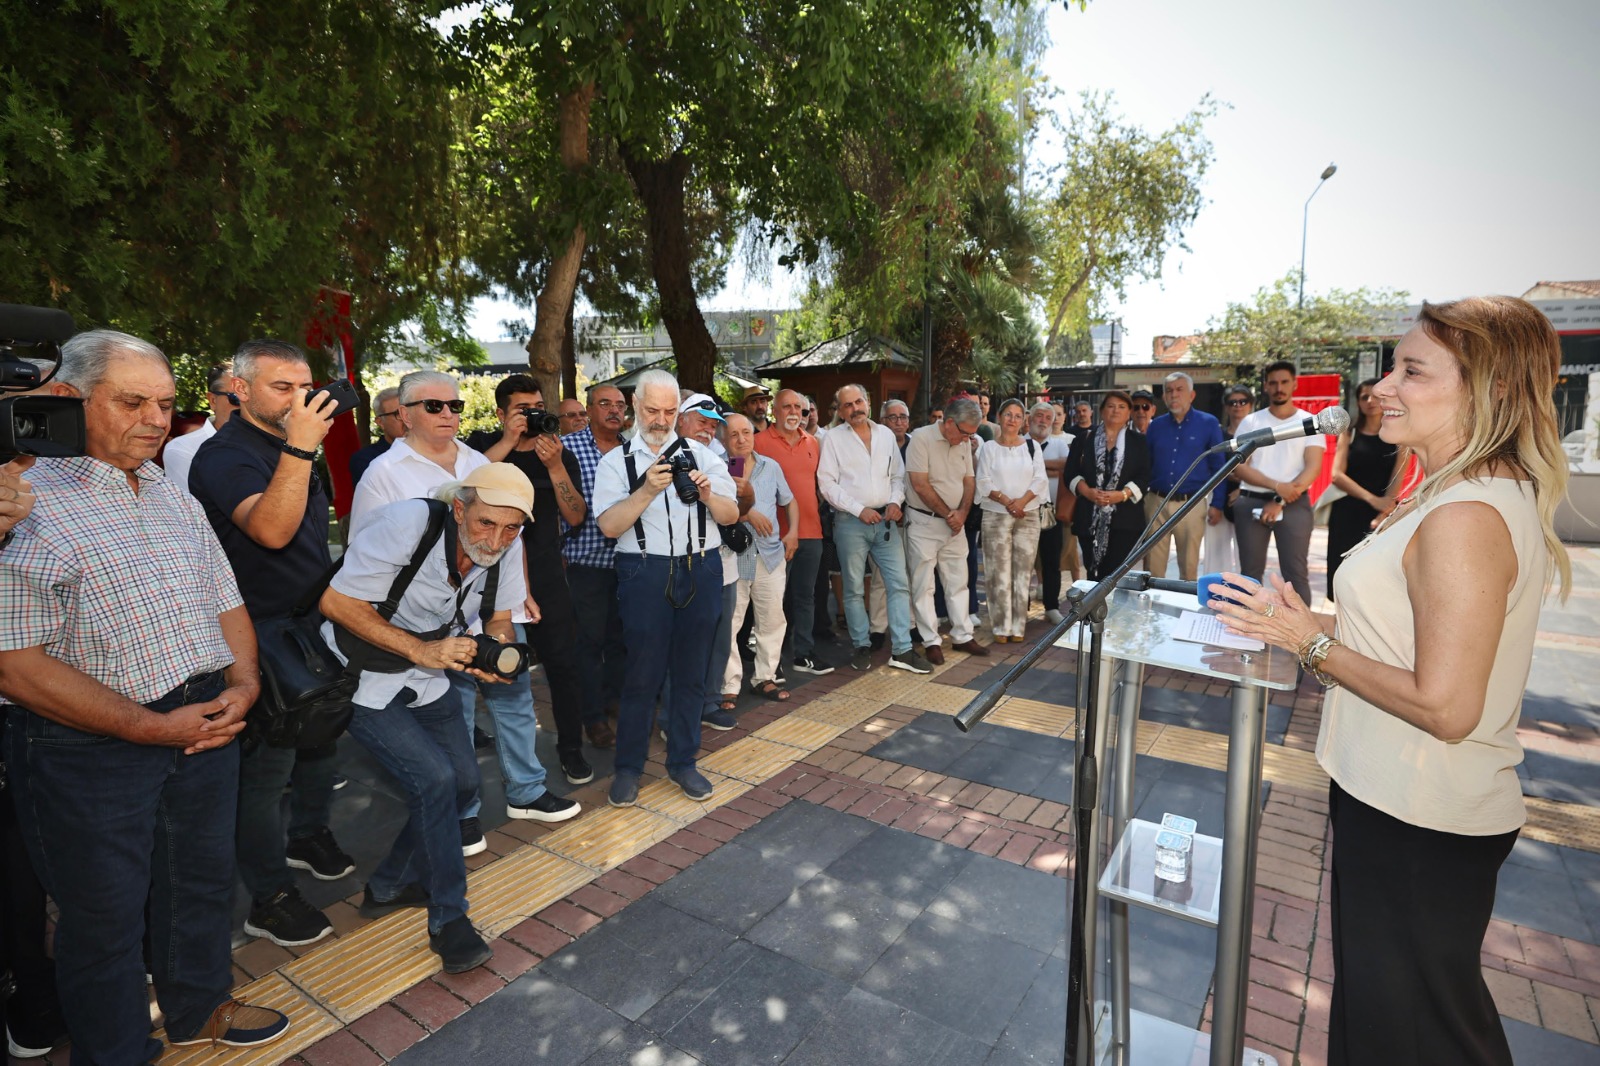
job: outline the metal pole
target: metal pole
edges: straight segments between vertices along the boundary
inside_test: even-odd
[[[1305,268],[1309,206],[1311,201],[1322,186],[1337,170],[1337,166],[1331,163],[1321,174],[1318,184],[1306,201],[1303,209],[1302,252],[1300,261],[1299,282],[1299,290],[1297,302],[1297,311],[1303,311]]]
[[[1222,878],[1220,891],[1210,1066],[1237,1066],[1242,1058],[1253,913],[1253,879],[1256,847],[1257,809],[1260,803],[1260,763],[1264,732],[1266,690],[1235,681],[1232,696],[1232,720],[1228,750],[1224,821]]]

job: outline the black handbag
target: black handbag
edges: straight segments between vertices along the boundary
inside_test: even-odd
[[[282,748],[313,748],[331,743],[345,732],[353,714],[352,700],[359,682],[328,648],[319,631],[323,618],[313,607],[333,574],[331,570],[289,615],[263,620],[255,624],[261,682],[260,695],[247,720],[254,738],[270,746]]]

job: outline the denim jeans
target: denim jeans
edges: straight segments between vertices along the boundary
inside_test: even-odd
[[[664,709],[663,721],[668,737],[666,767],[670,773],[694,767],[700,742],[701,719],[705,704],[705,683],[713,639],[722,611],[722,561],[717,550],[699,555],[675,558],[619,552],[616,559],[619,604],[628,651],[629,670],[624,682],[617,728],[615,765],[618,773],[643,774],[657,697],[669,676],[672,688]]]
[[[282,799],[285,784],[290,785],[290,820],[287,833],[289,840],[305,837],[328,825],[337,757],[335,745],[299,751],[257,743],[242,752],[236,838],[239,873],[254,902],[263,902],[294,886],[293,871],[286,865]]]
[[[870,642],[869,621],[863,597],[866,562],[869,555],[875,560],[882,574],[888,609],[888,633],[893,654],[900,655],[912,649],[910,606],[903,538],[896,527],[886,521],[871,525],[862,522],[855,516],[837,513],[834,520],[834,537],[839,556],[845,597],[844,611],[852,643],[856,648],[867,648]]]
[[[419,706],[407,706],[412,691],[404,690],[381,710],[356,705],[349,731],[401,785],[410,815],[390,850],[369,879],[369,888],[378,900],[393,899],[408,883],[420,883],[429,891],[429,928],[431,933],[467,912],[465,864],[461,849],[459,813],[478,788],[479,774],[469,735],[462,729],[459,694],[453,689],[438,700]]]
[[[230,994],[235,810],[239,785],[239,745],[231,744],[196,755],[87,734],[12,706],[6,756],[18,819],[34,867],[60,911],[55,937],[57,986],[71,1038],[73,1066],[132,1066],[149,1062],[161,1049],[151,1036],[143,945],[148,912],[155,989],[174,1039],[185,1039],[197,1032]],[[224,685],[219,673],[204,685],[184,685],[148,707],[162,712],[217,697]]]
[[[465,716],[467,743],[471,749],[477,693],[481,691],[495,726],[495,747],[502,773],[508,802],[519,805],[530,804],[544,794],[547,772],[538,759],[536,751],[538,728],[529,672],[525,671],[505,683],[482,682],[465,673],[450,672],[452,690],[460,701]],[[481,812],[481,795],[475,783],[472,798],[461,813],[461,817],[475,817]],[[514,626],[518,641],[526,642],[527,627],[517,622]]]
[[[604,721],[606,705],[620,703],[623,684],[628,668],[626,648],[618,606],[616,569],[569,564],[566,574],[576,620],[576,658],[582,690],[582,717],[585,725]]]
[[[813,622],[815,611],[815,586],[823,552],[823,541],[819,539],[800,539],[793,557],[789,559],[783,606],[787,627],[786,644],[781,663],[811,657],[814,646]]]

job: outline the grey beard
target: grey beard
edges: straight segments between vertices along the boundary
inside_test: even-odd
[[[507,549],[503,549],[499,551],[490,551],[463,539],[462,544],[463,549],[475,566],[486,569],[496,564],[504,555]]]

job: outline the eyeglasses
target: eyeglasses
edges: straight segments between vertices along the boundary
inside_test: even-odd
[[[1134,404],[1132,409],[1139,411],[1150,411],[1154,410],[1154,406],[1150,404]]]
[[[809,417],[812,412],[810,408],[806,408],[801,411],[801,417]]]
[[[885,416],[885,421],[909,421],[909,415],[897,413]]]
[[[391,410],[393,411],[378,412],[375,417],[379,419],[398,416],[398,410]]]
[[[604,410],[624,410],[627,405],[625,400],[612,400],[602,399],[594,402],[594,406]]]
[[[436,399],[425,399],[402,404],[402,406],[409,407],[422,406],[427,413],[435,415],[440,414],[447,406],[451,413],[459,415],[464,410],[465,402],[459,398],[447,401]]]
[[[1238,398],[1226,400],[1226,406],[1247,406],[1251,405],[1252,401],[1248,399]]]

